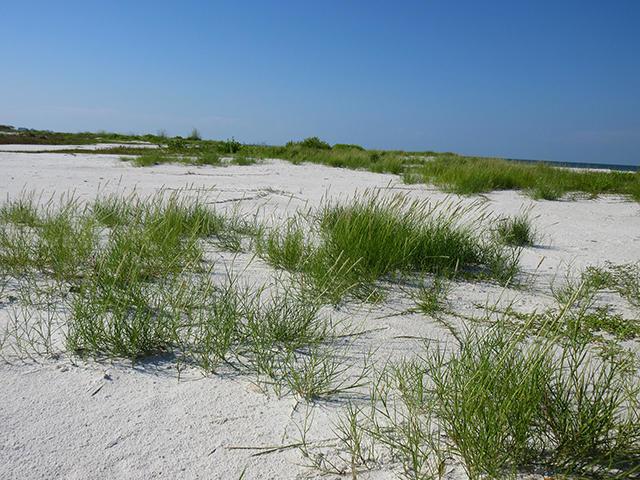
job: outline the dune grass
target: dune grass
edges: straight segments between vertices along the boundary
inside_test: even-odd
[[[441,275],[436,275],[429,284],[422,284],[414,295],[414,300],[419,311],[432,316],[440,313],[446,311],[447,307],[447,296],[451,288],[451,285],[446,277]]]
[[[320,226],[326,250],[334,257],[344,255],[355,264],[359,274],[371,280],[397,271],[448,272],[458,269],[486,268],[486,273],[497,278],[507,279],[515,273],[505,250],[488,239],[483,240],[477,231],[482,229],[483,215],[478,205],[467,206],[449,201],[433,204],[425,201],[411,200],[404,196],[388,198],[375,194],[357,198],[347,205],[330,205],[321,213]],[[464,222],[465,216],[473,216],[473,225]]]
[[[518,272],[518,252],[503,245],[490,235],[482,233],[485,216],[478,204],[464,207],[460,204],[450,201],[433,204],[422,201],[415,201],[403,196],[385,197],[375,194],[365,194],[346,204],[325,205],[317,214],[317,219],[308,235],[298,222],[289,223],[283,227],[265,232],[258,238],[258,253],[275,267],[303,273],[323,291],[330,277],[334,291],[326,292],[336,300],[345,291],[366,296],[376,282],[382,279],[416,272],[453,275],[457,273],[476,278],[486,278],[504,282],[513,278]]]
[[[437,400],[436,414],[441,420],[455,452],[463,458],[469,474],[473,479],[484,474],[497,479],[506,473],[513,473],[535,463],[548,463],[560,473],[605,472],[614,468],[626,468],[630,474],[637,471],[640,457],[640,424],[638,416],[638,378],[627,367],[624,361],[616,359],[603,362],[590,356],[588,344],[573,335],[560,354],[547,342],[531,345],[507,331],[492,329],[489,333],[478,338],[466,338],[459,353],[447,360],[438,355],[432,356],[429,365],[435,373],[433,378]]]
[[[432,183],[449,191],[462,194],[471,194],[501,190],[523,190],[535,199],[556,200],[570,193],[578,193],[593,197],[603,194],[614,194],[627,195],[636,201],[640,201],[640,173],[616,172],[582,171],[554,167],[544,164],[531,164],[491,158],[463,157],[455,155],[441,155],[411,170],[410,175],[417,175],[421,181]]]
[[[569,275],[562,281],[552,285],[552,294],[558,305],[569,305],[562,322],[551,322],[554,334],[567,336],[577,329],[583,338],[599,346],[605,356],[621,350],[617,342],[640,338],[640,265],[636,263],[617,265],[608,263],[600,267],[590,266],[577,275]],[[636,313],[633,318],[627,318],[599,298],[604,294],[611,295],[613,292],[628,302],[630,309]],[[549,322],[549,318],[554,318],[554,309],[539,313],[537,323]]]
[[[311,402],[354,394],[335,428],[339,448],[319,454],[303,439],[299,444],[303,454],[317,469],[342,475],[375,469],[388,459],[397,462],[406,478],[442,478],[452,464],[461,463],[470,478],[512,478],[519,473],[540,470],[556,475],[632,478],[640,473],[640,381],[637,368],[624,354],[600,354],[592,337],[597,330],[610,330],[623,339],[636,338],[628,323],[592,306],[594,295],[604,289],[620,294],[633,306],[640,306],[640,268],[635,264],[587,269],[576,281],[556,290],[558,308],[541,314],[523,314],[517,327],[508,313],[496,321],[491,310],[481,324],[458,337],[459,345],[428,344],[419,357],[387,365],[374,375],[368,358],[355,362],[334,318],[324,310],[323,290],[343,295],[359,286],[416,274],[428,274],[432,281],[419,292],[421,310],[432,315],[442,311],[450,276],[461,275],[505,281],[517,273],[517,252],[491,233],[489,218],[477,204],[465,208],[456,202],[430,203],[369,193],[343,203],[326,203],[308,219],[298,217],[275,229],[261,228],[255,239],[257,252],[273,265],[296,273],[265,285],[245,285],[229,272],[217,275],[204,253],[206,244],[220,246],[253,230],[239,219],[209,209],[203,202],[168,193],[149,198],[104,196],[85,206],[70,197],[43,207],[28,198],[0,205],[0,271],[22,284],[21,305],[0,342],[18,350],[32,349],[35,355],[67,354],[100,359],[124,358],[136,363],[158,355],[182,371],[191,366],[206,374],[246,375],[267,392]],[[297,274],[315,284],[312,292],[297,284]],[[369,395],[363,401],[363,388],[369,383]],[[62,345],[53,339],[59,331]]]
[[[243,159],[278,158],[297,164],[306,162],[321,164],[333,167],[366,170],[377,173],[401,174],[407,183],[431,183],[448,191],[459,194],[475,194],[501,190],[520,190],[536,200],[555,200],[571,198],[576,195],[593,198],[603,194],[618,194],[640,202],[640,172],[590,171],[556,167],[543,163],[534,164],[493,158],[471,157],[447,153],[387,151],[365,150],[358,146],[320,147],[318,143],[329,145],[319,140],[308,139],[300,142],[289,142],[285,147],[273,147],[244,145],[238,148],[237,161],[241,165]],[[164,161],[183,161],[195,151],[206,151],[221,152],[227,149],[223,144],[203,144],[182,147],[174,151],[174,156],[164,156]],[[134,160],[138,165],[152,165],[154,155],[144,152],[140,161]],[[160,164],[159,155],[155,154],[155,162]],[[175,156],[177,152],[187,157]]]
[[[97,235],[94,218],[83,214],[74,200],[70,198],[61,210],[49,209],[43,212],[38,212],[34,209],[29,211],[26,218],[23,211],[20,219],[10,218],[0,224],[0,265],[12,273],[23,273],[30,270],[38,270],[58,278],[68,278],[82,274],[84,268],[97,243]],[[8,210],[13,207],[9,203]]]
[[[331,343],[339,324],[319,313],[320,303],[293,284],[280,282],[267,285],[242,286],[230,272],[216,274],[204,255],[204,245],[209,244],[222,248],[235,247],[241,236],[254,233],[252,226],[233,214],[224,215],[209,209],[199,200],[162,192],[150,198],[106,196],[86,205],[65,198],[41,207],[27,200],[5,204],[0,230],[0,269],[17,281],[22,306],[13,313],[0,343],[9,343],[14,353],[27,356],[54,352],[97,358],[124,358],[136,362],[159,355],[171,358],[180,370],[187,366],[196,366],[206,373],[225,372],[250,374],[260,386],[281,395],[292,394],[309,401],[347,393],[361,384],[353,378],[350,363],[338,358],[339,352]],[[36,222],[25,225],[24,218],[38,218]]]
[[[531,246],[535,243],[537,236],[528,212],[524,211],[515,216],[510,217],[506,216],[499,219],[494,231],[500,241],[508,245],[517,246]]]
[[[101,142],[123,142],[146,141],[160,146],[153,152],[133,144],[109,148],[103,151],[64,150],[57,153],[73,153],[94,154],[107,153],[134,156],[133,163],[139,166],[148,166],[171,162],[220,166],[220,155],[233,157],[232,164],[249,165],[266,158],[279,158],[298,164],[307,162],[342,168],[359,169],[379,173],[401,174],[407,183],[432,183],[449,191],[461,194],[474,194],[499,190],[520,190],[535,199],[554,200],[572,198],[575,194],[593,197],[603,194],[618,194],[640,202],[640,172],[603,172],[565,169],[542,163],[530,163],[429,151],[416,152],[368,150],[358,145],[342,144],[331,145],[315,136],[278,146],[242,144],[233,138],[226,140],[204,140],[192,132],[187,139],[179,136],[169,138],[165,135],[126,135],[104,132],[63,133],[31,130],[23,132],[11,131],[0,134],[0,144],[7,143],[79,145]]]
[[[501,321],[486,330],[472,329],[460,338],[460,344],[453,350],[428,344],[422,357],[385,366],[372,382],[369,404],[349,404],[335,426],[337,445],[331,449],[313,448],[302,439],[302,453],[315,467],[327,472],[356,475],[364,470],[377,470],[382,458],[393,458],[402,463],[404,478],[440,479],[453,463],[461,462],[469,478],[507,479],[530,471],[544,471],[547,475],[572,478],[638,478],[640,468],[640,378],[624,357],[598,358],[579,334],[557,343],[558,338],[531,337],[527,329],[514,330]]]
[[[5,223],[11,223],[15,225],[23,225],[29,227],[34,227],[38,225],[40,220],[33,195],[28,195],[14,200],[9,200],[0,207],[0,222]]]

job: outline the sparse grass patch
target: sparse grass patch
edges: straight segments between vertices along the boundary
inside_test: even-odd
[[[42,221],[38,229],[38,235],[35,247],[35,267],[41,271],[45,271],[59,278],[70,278],[82,274],[96,246],[97,238],[96,226],[93,218],[83,213],[79,215],[76,206],[70,204],[60,211],[47,215]]]
[[[350,454],[345,458],[330,451],[312,452],[306,445],[302,452],[310,459],[323,459],[315,462],[318,468],[344,473],[376,467],[375,458],[389,456],[401,462],[405,478],[443,478],[450,465],[461,461],[470,479],[489,478],[495,479],[514,478],[519,474],[542,469],[549,475],[603,478],[634,478],[640,471],[640,378],[623,357],[597,358],[579,335],[570,337],[560,345],[546,337],[527,337],[527,329],[511,330],[501,321],[484,331],[473,329],[462,337],[459,347],[452,350],[427,345],[424,356],[387,366],[372,382],[370,406],[356,407],[349,406],[337,432],[339,450]]]
[[[258,161],[256,158],[247,156],[245,155],[235,154],[231,161],[231,164],[242,166],[247,166],[252,165],[257,163]]]
[[[451,287],[447,279],[443,276],[434,276],[430,284],[421,286],[415,295],[414,299],[419,310],[428,315],[434,315],[438,314],[446,309],[446,297]]]
[[[59,348],[69,353],[98,358],[126,358],[134,361],[160,354],[175,358],[180,371],[185,364],[199,366],[206,374],[224,370],[255,375],[258,382],[280,395],[292,394],[309,401],[345,393],[359,386],[350,373],[351,364],[339,357],[331,344],[337,324],[319,312],[320,304],[306,292],[280,282],[268,287],[241,287],[228,272],[225,281],[217,283],[209,265],[203,262],[203,242],[214,242],[226,246],[239,240],[241,235],[256,235],[256,229],[236,215],[222,215],[209,209],[199,200],[161,193],[151,198],[109,196],[98,198],[86,209],[71,200],[57,208],[37,213],[39,220],[36,227],[10,223],[0,225],[0,270],[9,272],[31,292],[24,300],[29,308],[15,315],[0,343],[8,339],[13,351],[32,357],[51,350],[51,315],[38,314],[37,309],[59,316],[63,341]],[[46,299],[40,294],[39,278],[53,283]]]
[[[100,197],[95,200],[91,208],[96,221],[103,226],[111,228],[128,224],[134,220],[135,211],[135,207],[131,202],[135,202],[135,198],[124,198],[113,195],[104,197]]]
[[[587,268],[583,274],[583,278],[585,283],[601,288],[607,288],[616,292],[634,306],[640,309],[640,263],[633,263],[618,265],[607,263],[604,267],[600,268],[594,267]]]
[[[312,401],[331,397],[339,394],[343,395],[365,385],[368,371],[366,363],[362,370],[352,379],[349,371],[355,366],[336,355],[333,347],[312,347],[300,353],[290,353],[284,360],[284,369],[281,379],[276,380],[285,384],[288,391],[307,401]]]
[[[176,161],[175,157],[169,155],[165,152],[159,149],[146,149],[138,155],[132,158],[126,157],[122,157],[122,160],[126,161],[130,161],[136,166],[141,167],[152,166]]]
[[[572,334],[579,335],[586,341],[597,343],[607,355],[622,348],[616,342],[640,338],[640,319],[625,318],[614,310],[611,305],[602,302],[598,296],[613,291],[628,301],[631,306],[637,310],[640,308],[640,267],[636,264],[614,265],[609,263],[602,267],[589,267],[576,276],[568,276],[560,286],[552,286],[552,293],[558,304],[557,308],[548,310],[537,315],[537,323],[550,323],[554,334],[566,337]],[[561,321],[554,321],[558,318],[556,311],[561,308],[565,310]],[[615,340],[608,339],[603,334],[613,336]]]
[[[437,415],[455,453],[461,457],[471,478],[477,478],[484,474],[492,478],[501,478],[514,473],[531,459],[532,450],[536,447],[534,439],[534,427],[550,374],[545,350],[524,350],[503,331],[495,329],[479,338],[470,336],[464,340],[458,353],[448,359],[440,353],[431,354],[428,363],[435,389]]]
[[[23,274],[34,269],[61,279],[68,279],[82,274],[85,266],[97,243],[96,221],[80,208],[74,200],[61,200],[62,205],[56,208],[49,206],[45,212],[39,212],[34,208],[28,215],[29,225],[22,223],[0,225],[0,262],[4,268],[17,274]],[[23,211],[20,215],[23,220],[25,219]]]
[[[15,225],[23,225],[29,227],[35,227],[39,224],[40,220],[38,213],[38,209],[31,194],[14,200],[9,200],[0,207],[0,223],[11,223]]]
[[[179,310],[171,308],[174,304],[172,296],[176,294],[177,279],[172,276],[155,285],[147,284],[143,279],[143,274],[133,271],[136,267],[129,264],[128,271],[109,276],[100,272],[82,283],[77,294],[73,296],[70,306],[71,316],[66,337],[66,341],[69,351],[83,355],[129,358],[133,360],[168,351],[174,338],[179,319]],[[126,284],[121,283],[125,279]]]

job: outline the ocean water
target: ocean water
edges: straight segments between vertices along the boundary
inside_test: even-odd
[[[517,162],[530,163],[544,163],[552,166],[582,169],[606,169],[618,171],[628,171],[633,172],[640,171],[640,165],[623,165],[599,163],[564,162],[556,161],[539,160],[519,159],[515,159],[507,158],[506,160]]]

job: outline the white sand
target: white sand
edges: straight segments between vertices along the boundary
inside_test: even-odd
[[[46,145],[30,144],[0,145],[0,152],[33,152],[42,151],[65,150],[101,150],[109,148],[120,147],[147,148],[158,148],[158,145],[142,142],[131,142],[127,143],[105,143],[91,144],[69,145]]]
[[[294,442],[306,408],[291,398],[278,399],[260,392],[247,378],[202,377],[197,371],[188,372],[179,382],[171,365],[149,362],[132,367],[127,364],[85,362],[65,358],[32,362],[0,363],[0,479],[220,478],[224,479],[249,478],[307,478],[321,475],[305,467],[303,459],[296,448],[254,457],[256,451],[230,448],[236,446],[275,446]],[[295,166],[278,160],[255,166],[203,167],[172,165],[137,168],[113,156],[16,153],[0,153],[0,193],[11,198],[30,191],[43,198],[71,191],[80,199],[92,199],[99,193],[136,191],[143,196],[163,189],[210,190],[206,198],[219,209],[235,206],[245,212],[257,212],[260,216],[284,218],[296,210],[319,205],[323,198],[347,198],[370,187],[409,194],[418,198],[443,199],[446,195],[425,185],[404,185],[399,177],[310,165]],[[525,310],[550,304],[549,285],[555,275],[608,261],[619,264],[640,260],[640,204],[613,197],[573,201],[534,201],[513,191],[486,194],[486,208],[497,213],[515,214],[529,205],[542,238],[540,246],[525,249],[521,262],[524,271],[532,274],[543,260],[531,290],[509,291],[484,283],[457,284],[450,296],[452,306],[460,313],[476,312],[474,304],[493,300],[503,294]],[[397,314],[411,305],[405,294],[398,292],[380,307],[355,306],[341,313],[356,324],[376,330],[355,341],[353,357],[378,346],[377,357],[409,355],[420,348],[418,341],[401,338],[406,336],[448,339],[448,331],[432,320],[420,314]],[[331,437],[331,421],[335,419],[341,402],[316,404],[311,441]],[[363,474],[360,478],[384,479],[397,478],[398,465],[388,465],[379,471]],[[266,278],[272,272],[262,261],[255,260],[248,274]],[[457,468],[448,478],[465,478]],[[8,315],[8,308],[0,307],[0,321]],[[250,255],[240,255],[236,262],[245,262]],[[15,150],[29,150],[30,146],[15,146]],[[462,198],[470,203],[478,198]]]

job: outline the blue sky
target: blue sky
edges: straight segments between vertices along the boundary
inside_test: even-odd
[[[302,1],[161,1],[3,2],[0,6],[0,123],[65,131],[98,130],[186,134],[196,126],[206,138],[235,137],[244,142],[276,143],[316,135],[332,143],[357,143],[373,148],[429,149],[521,158],[640,164],[640,1],[533,1],[344,1]]]

